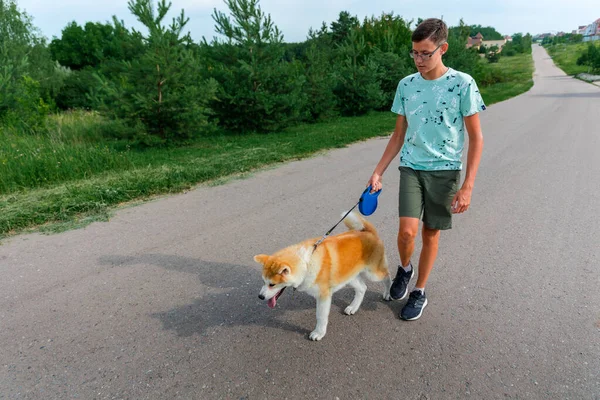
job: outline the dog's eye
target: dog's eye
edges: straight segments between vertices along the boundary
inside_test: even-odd
[[[274,284],[269,284],[269,287],[273,287],[276,285]]]

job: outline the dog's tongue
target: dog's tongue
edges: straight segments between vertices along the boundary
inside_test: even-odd
[[[277,300],[282,294],[285,289],[285,287],[283,287],[277,294],[268,300],[267,304],[269,308],[274,308],[276,304]]]

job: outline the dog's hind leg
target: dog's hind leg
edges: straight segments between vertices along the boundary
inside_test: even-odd
[[[371,266],[365,271],[365,275],[372,281],[383,281],[384,287],[383,296],[384,300],[388,301],[391,300],[390,289],[392,284],[392,280],[389,273],[387,258],[384,254],[379,263]]]
[[[355,291],[355,295],[353,300],[349,306],[344,310],[345,314],[350,315],[355,314],[358,310],[363,300],[367,287],[360,276],[357,276],[348,283],[352,287],[353,287]]]
[[[393,300],[392,299],[390,295],[390,291],[392,283],[392,280],[388,272],[383,280],[384,288],[383,295],[383,299],[387,301]]]
[[[331,292],[326,295],[322,295],[317,298],[317,305],[316,309],[317,319],[317,323],[315,329],[310,333],[309,338],[314,341],[319,341],[325,336],[328,323],[328,318],[330,310],[331,304]]]
[[[388,301],[392,300],[390,295],[390,291],[392,283],[392,280],[390,276],[388,264],[387,257],[384,255],[380,264],[379,265],[378,270],[380,275],[383,275],[383,281],[384,287],[383,296],[384,300]]]

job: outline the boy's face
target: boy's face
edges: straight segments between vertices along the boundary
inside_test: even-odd
[[[448,44],[444,43],[439,46],[429,39],[418,42],[412,42],[412,48],[411,55],[419,72],[423,74],[433,70],[441,63],[442,55],[448,50]]]

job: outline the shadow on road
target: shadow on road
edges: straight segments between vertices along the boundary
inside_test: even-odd
[[[276,308],[272,310],[268,308],[265,302],[258,299],[258,293],[263,281],[258,271],[242,265],[202,261],[197,259],[172,255],[154,254],[148,254],[139,256],[105,256],[100,258],[99,263],[106,265],[155,265],[170,271],[187,273],[197,278],[199,283],[207,287],[198,298],[189,304],[166,311],[150,315],[154,318],[160,319],[164,329],[176,331],[177,335],[186,337],[196,334],[202,335],[211,334],[216,327],[232,327],[254,325],[279,329],[302,334],[307,336],[314,327],[315,319],[315,300],[306,294],[287,289],[279,300]],[[335,293],[331,313],[342,312],[352,299],[353,291],[347,288]],[[382,301],[377,284],[376,291],[370,290],[366,293],[361,310],[376,310],[376,303]],[[302,327],[290,322],[300,317],[291,313],[301,311]]]

